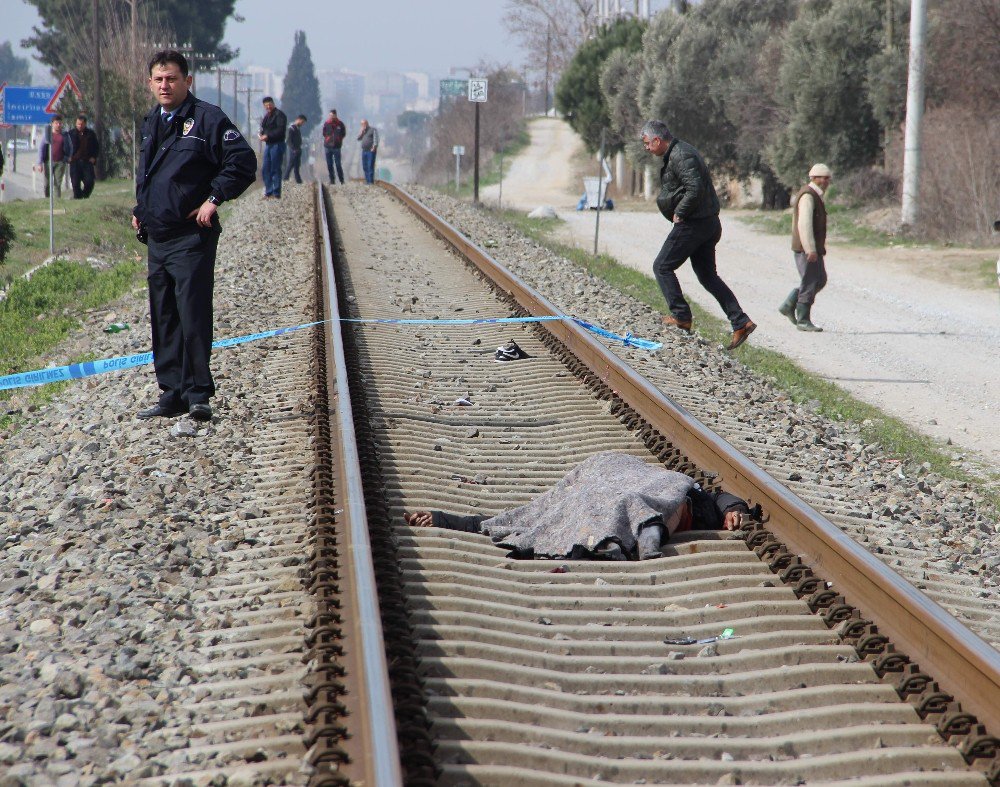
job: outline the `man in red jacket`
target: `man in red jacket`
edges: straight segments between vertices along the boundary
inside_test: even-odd
[[[344,123],[338,118],[336,109],[331,109],[322,129],[322,133],[324,141],[324,150],[328,171],[330,185],[335,184],[335,168],[341,184],[344,184],[344,175],[341,163],[342,144],[346,136],[346,128]]]

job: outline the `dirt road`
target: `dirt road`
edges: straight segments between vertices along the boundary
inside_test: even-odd
[[[827,266],[830,282],[815,304],[812,319],[826,330],[815,335],[797,331],[775,308],[797,282],[788,238],[761,233],[740,221],[737,213],[723,212],[723,238],[718,247],[718,269],[759,327],[750,342],[782,352],[810,371],[836,383],[859,398],[897,416],[921,432],[955,444],[955,453],[976,452],[992,469],[1000,468],[1000,298],[995,290],[951,284],[927,275],[928,269],[947,264],[942,253],[934,250],[857,248],[828,242]],[[532,122],[532,144],[514,161],[504,185],[504,204],[529,210],[541,204],[553,205],[565,222],[558,231],[562,239],[588,249],[593,247],[594,213],[573,211],[583,186],[574,184],[570,159],[579,143],[563,121],[545,118]],[[671,226],[655,212],[618,210],[601,214],[600,248],[632,268],[651,275],[651,263]],[[678,272],[686,295],[715,314],[723,314],[686,265]]]

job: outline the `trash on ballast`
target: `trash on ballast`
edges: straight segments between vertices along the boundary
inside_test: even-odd
[[[705,644],[713,643],[722,640],[732,639],[735,636],[733,628],[726,628],[720,635],[711,637],[696,639],[691,637],[673,638],[666,638],[663,640],[664,644],[673,645],[682,645]]]

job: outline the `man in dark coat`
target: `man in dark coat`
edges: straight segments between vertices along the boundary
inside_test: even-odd
[[[265,114],[261,121],[259,133],[259,139],[265,143],[262,167],[262,176],[265,188],[264,198],[280,199],[281,195],[282,181],[282,164],[286,148],[287,117],[281,110],[277,108],[272,98],[268,96],[263,99]]]
[[[700,283],[716,299],[731,322],[733,333],[728,349],[736,349],[757,327],[744,312],[735,296],[717,273],[715,248],[721,237],[720,204],[706,164],[695,147],[673,137],[665,124],[658,120],[651,120],[643,126],[641,137],[647,151],[663,158],[661,173],[661,187],[657,202],[660,213],[674,225],[653,264],[654,274],[672,314],[662,317],[663,322],[690,333],[692,324],[691,308],[684,297],[675,272],[688,258]]]
[[[156,405],[137,414],[141,419],[189,414],[194,420],[207,421],[213,416],[209,400],[216,390],[209,367],[213,330],[214,265],[221,227],[217,213],[218,206],[241,195],[256,179],[256,155],[227,115],[218,107],[199,100],[189,91],[192,81],[185,56],[174,50],[156,52],[149,64],[149,87],[158,104],[144,119],[132,223],[140,240],[148,241],[148,277],[154,368],[161,393]]]
[[[289,155],[289,159],[286,166],[283,179],[287,181],[294,169],[296,183],[300,184],[303,182],[300,174],[300,170],[302,151],[302,142],[301,127],[307,120],[306,116],[300,114],[288,128],[287,142]]]
[[[87,127],[87,117],[81,113],[76,119],[74,128],[67,133],[70,154],[69,165],[71,183],[75,199],[89,198],[93,190],[95,181],[95,166],[100,150],[100,145],[96,133],[91,129]]]

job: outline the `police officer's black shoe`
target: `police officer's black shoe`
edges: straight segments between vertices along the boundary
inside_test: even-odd
[[[163,417],[170,418],[185,414],[184,407],[167,407],[158,403],[147,409],[139,411],[135,416],[139,419],[146,420],[159,417]]]
[[[212,417],[212,411],[211,406],[207,403],[195,403],[190,406],[189,415],[193,420],[204,422],[210,421]]]

